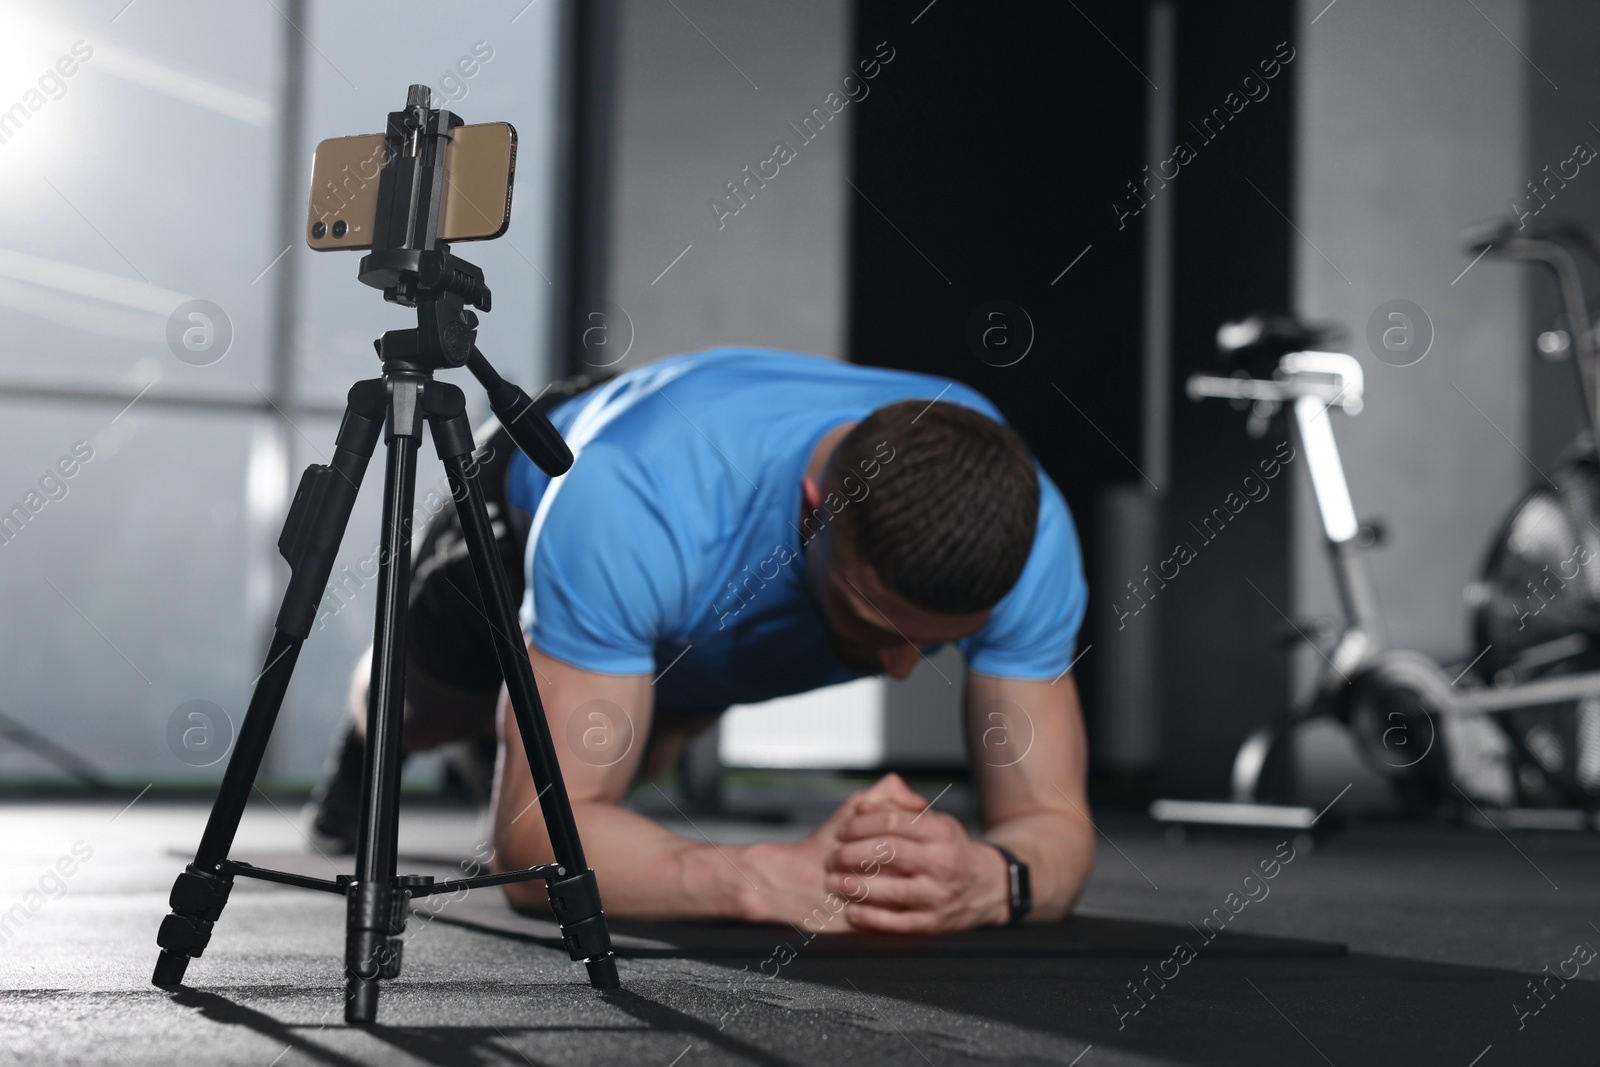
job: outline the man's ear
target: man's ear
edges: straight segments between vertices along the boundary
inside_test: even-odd
[[[802,494],[805,511],[813,511],[821,506],[822,499],[822,493],[816,479],[809,474],[805,474],[802,479]]]

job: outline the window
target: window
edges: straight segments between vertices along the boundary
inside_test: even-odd
[[[215,780],[223,764],[197,768],[170,750],[167,722],[189,700],[213,702],[239,727],[288,571],[275,548],[288,497],[306,463],[326,461],[349,384],[379,372],[371,340],[413,318],[356,280],[357,253],[315,254],[284,233],[283,175],[293,174],[291,231],[301,230],[313,146],[324,137],[377,131],[416,81],[469,122],[510,120],[520,133],[512,228],[505,238],[456,250],[485,269],[496,299],[480,330],[480,344],[505,375],[536,389],[548,376],[557,66],[557,0],[455,7],[316,3],[209,4],[6,4],[0,50],[0,195],[0,439],[0,713],[69,748],[119,783]],[[372,633],[372,596],[364,596],[307,641],[263,773],[301,783],[317,776],[346,697],[350,668]],[[359,561],[377,541],[382,458],[374,458],[340,561]],[[35,753],[0,745],[0,781],[57,779],[60,774]],[[280,160],[288,109],[300,100],[302,135],[287,169]],[[426,444],[418,498],[444,474]],[[474,403],[485,409],[464,372],[454,372]]]

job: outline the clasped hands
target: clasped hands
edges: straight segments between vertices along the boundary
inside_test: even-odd
[[[970,837],[958,819],[935,810],[896,774],[888,774],[866,789],[851,796],[810,836],[793,844],[764,843],[745,847],[742,863],[753,890],[744,915],[749,921],[790,923],[810,934],[857,931],[927,934],[1005,923],[1009,914],[1009,883],[1006,863],[995,849]]]

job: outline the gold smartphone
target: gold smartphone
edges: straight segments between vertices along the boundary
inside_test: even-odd
[[[383,133],[326,139],[318,145],[314,159],[306,238],[309,247],[317,251],[371,249],[378,202],[379,177],[389,155]],[[456,126],[444,160],[448,176],[439,237],[446,241],[486,240],[502,236],[509,226],[517,141],[516,130],[507,122]]]

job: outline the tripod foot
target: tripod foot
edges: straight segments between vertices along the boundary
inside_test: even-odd
[[[163,949],[158,958],[152,978],[152,983],[158,987],[171,988],[181,986],[189,958],[186,954]]]
[[[352,975],[347,979],[345,1018],[347,1023],[358,1024],[370,1024],[375,1022],[377,1014],[379,995],[379,981],[375,978],[363,978]]]
[[[620,988],[620,982],[615,957],[610,954],[600,959],[587,961],[586,965],[591,985],[595,989],[607,990]]]

